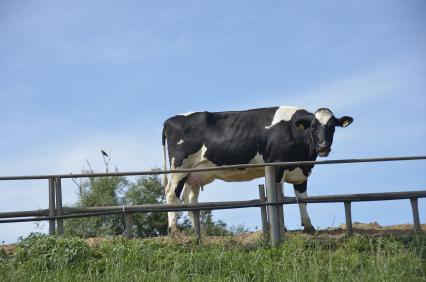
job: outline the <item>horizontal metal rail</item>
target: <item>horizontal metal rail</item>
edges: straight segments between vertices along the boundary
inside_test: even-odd
[[[349,159],[330,160],[316,161],[306,161],[284,162],[280,162],[257,164],[243,164],[222,166],[207,168],[181,169],[167,170],[138,171],[128,172],[102,173],[93,173],[61,174],[39,175],[15,176],[4,176],[0,177],[0,181],[9,180],[31,180],[55,178],[78,178],[95,177],[118,176],[131,176],[154,175],[173,173],[186,173],[195,172],[212,171],[232,169],[237,169],[254,168],[270,166],[280,167],[308,166],[312,165],[331,164],[356,163],[379,162],[397,161],[418,160],[426,160],[426,156],[406,156],[402,157],[371,158]]]
[[[0,218],[9,218],[20,217],[39,216],[45,216],[49,215],[49,210],[47,209],[41,209],[39,210],[22,211],[10,212],[1,212],[0,214]]]
[[[64,216],[43,216],[48,214],[48,210],[41,210],[0,213],[0,218],[12,218],[0,220],[0,223],[24,222],[33,221],[40,221],[56,219],[62,219],[109,215],[127,213],[150,212],[165,212],[188,211],[215,210],[232,209],[258,207],[273,205],[292,204],[296,204],[301,202],[308,203],[328,203],[345,202],[378,201],[425,198],[426,198],[426,190],[421,191],[413,191],[395,192],[375,193],[353,194],[334,195],[312,196],[299,200],[294,197],[284,197],[283,201],[261,203],[258,199],[254,200],[219,202],[208,202],[192,204],[154,204],[126,206],[109,206],[97,207],[75,208],[63,208]],[[20,217],[27,217],[29,216],[37,216],[30,218],[17,218]]]
[[[374,193],[352,194],[333,195],[315,196],[311,196],[304,199],[300,199],[298,200],[294,197],[285,197],[283,204],[306,203],[324,203],[347,202],[355,202],[376,201],[399,200],[403,199],[418,198],[426,198],[426,190],[421,191],[415,191],[393,192]]]

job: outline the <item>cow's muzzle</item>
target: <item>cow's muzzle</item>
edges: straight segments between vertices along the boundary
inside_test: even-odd
[[[320,143],[317,148],[318,155],[321,157],[327,157],[329,154],[331,150],[329,145],[328,143],[324,141],[325,142]]]

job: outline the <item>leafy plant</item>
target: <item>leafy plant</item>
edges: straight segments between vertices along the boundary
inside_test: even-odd
[[[81,180],[78,188],[78,202],[73,206],[78,207],[109,206],[123,205],[124,200],[121,196],[123,192],[127,187],[129,183],[125,177],[110,176],[106,177],[93,177]],[[100,216],[85,218],[79,218],[69,219],[64,221],[65,230],[66,234],[76,236],[86,237],[103,236],[110,236],[122,234],[125,227],[124,220],[122,215],[110,215],[106,216]],[[93,171],[88,171],[89,173],[93,173]]]
[[[165,197],[163,188],[158,177],[159,176],[149,176],[147,177],[141,177],[136,180],[136,182],[130,184],[130,186],[125,193],[124,198],[125,204],[130,205],[155,204],[161,204],[165,203]],[[133,232],[139,237],[149,237],[153,236],[166,235],[168,230],[167,214],[155,212],[155,213],[150,212],[148,213],[141,213],[133,214],[134,228]]]
[[[78,182],[74,180],[78,188],[78,201],[72,206],[81,207],[156,204],[165,204],[165,199],[164,190],[157,174],[152,176],[143,176],[138,178],[134,181],[129,181],[127,178],[119,176],[93,177],[82,179]],[[123,235],[125,228],[125,222],[122,214],[81,218],[68,219],[64,221],[64,227],[66,235],[84,237],[82,238],[101,236],[112,236]],[[148,213],[136,213],[132,215],[133,223],[134,227],[131,231],[135,237],[148,237],[166,235],[168,231],[167,213],[150,212]],[[201,211],[201,218],[202,230],[207,235],[230,235],[226,223],[220,220],[214,221],[210,211]],[[181,213],[178,213],[179,223],[180,229],[190,233],[192,232],[191,226],[188,218]],[[102,150],[102,155],[105,165],[105,171],[109,172],[109,164],[111,160],[111,155]],[[89,169],[84,171],[86,173],[95,173],[88,161],[87,162]],[[114,171],[118,172],[117,167]]]

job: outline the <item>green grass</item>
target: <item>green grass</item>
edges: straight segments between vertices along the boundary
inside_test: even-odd
[[[116,238],[111,241],[102,243],[96,247],[89,247],[82,239],[54,237],[34,234],[20,241],[12,255],[0,250],[0,281],[177,281],[363,281],[426,281],[426,241],[422,239],[401,240],[389,238],[376,238],[356,235],[348,239],[329,239],[325,240],[305,239],[299,235],[288,235],[283,246],[273,249],[261,244],[249,247],[241,245],[232,240],[228,244],[220,245],[198,246],[194,243],[163,242],[153,239],[145,239],[127,240],[123,238]]]

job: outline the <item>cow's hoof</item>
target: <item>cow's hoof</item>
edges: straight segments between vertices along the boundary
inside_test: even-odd
[[[311,225],[309,226],[305,226],[303,232],[308,234],[312,234],[311,235],[316,233],[316,229]]]

